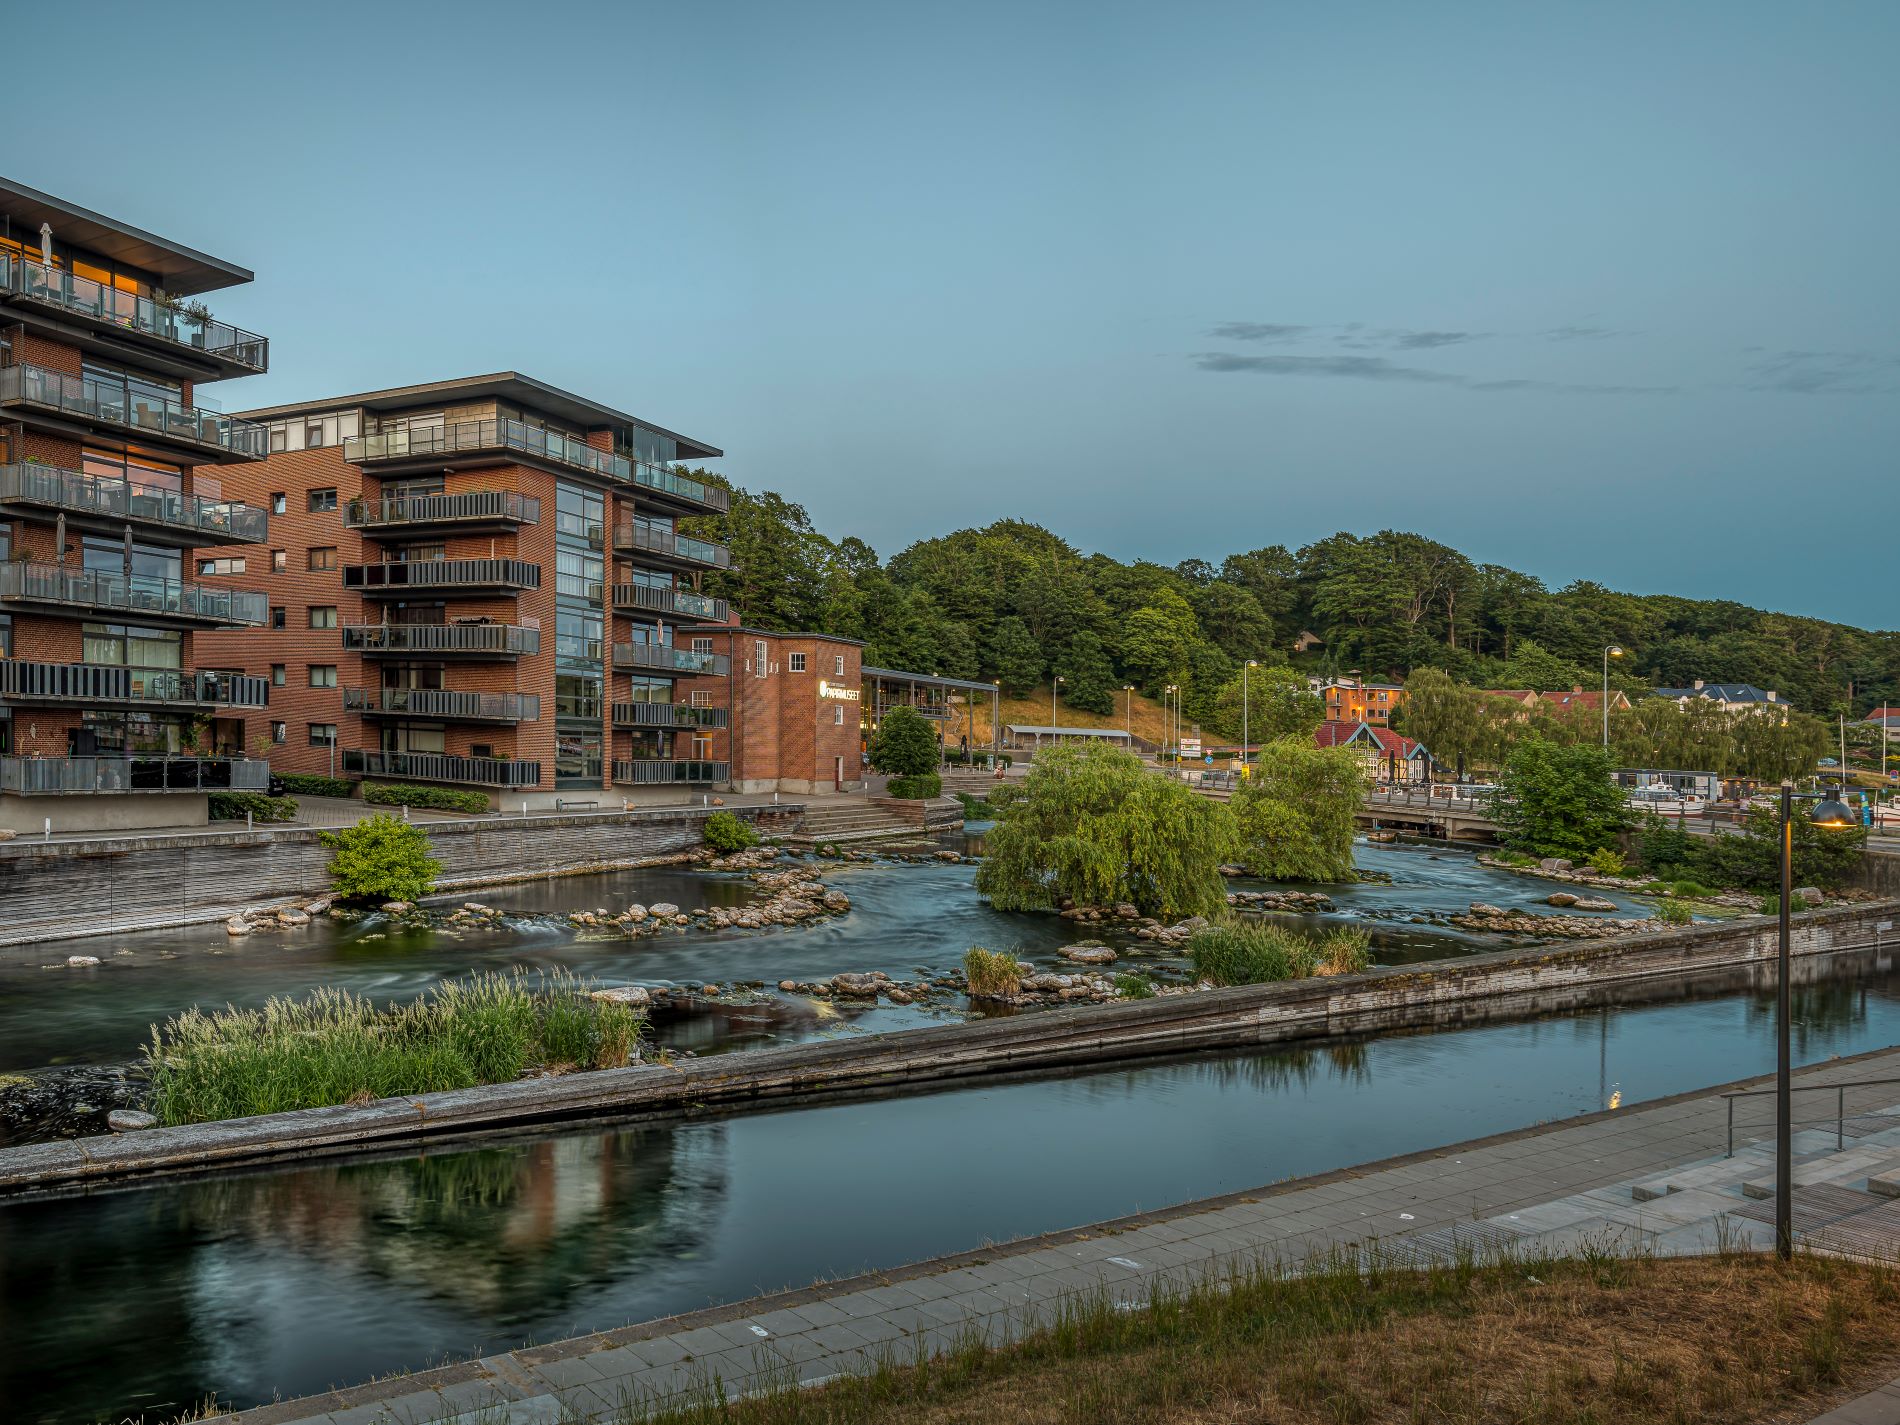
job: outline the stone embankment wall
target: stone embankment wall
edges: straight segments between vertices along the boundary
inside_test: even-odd
[[[1436,1028],[1641,999],[1679,998],[1710,992],[1714,980],[1772,984],[1777,928],[1771,919],[1755,918],[1535,951],[1516,950],[1335,978],[1241,987],[721,1055],[664,1065],[580,1073],[400,1099],[0,1150],[0,1193],[68,1189],[128,1176],[205,1169],[275,1157],[415,1146],[430,1139],[558,1120],[654,1117],[853,1096],[882,1096],[977,1079],[1059,1070],[1135,1057],[1249,1048],[1411,1028]],[[1815,957],[1850,951],[1886,953],[1900,901],[1796,915],[1793,942],[1797,976],[1817,979],[1826,969]]]
[[[1849,879],[1849,885],[1883,896],[1900,896],[1900,855],[1892,852],[1868,850]]]
[[[16,841],[0,845],[0,945],[218,919],[238,905],[327,892],[330,854],[314,828],[279,828],[53,842]],[[441,889],[506,880],[610,870],[679,852],[699,844],[709,809],[680,807],[623,812],[556,814],[420,823],[445,869]],[[801,804],[728,808],[773,836],[791,831],[804,809]]]

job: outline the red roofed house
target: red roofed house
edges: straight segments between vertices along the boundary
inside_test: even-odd
[[[1350,747],[1362,756],[1369,778],[1378,783],[1422,784],[1428,781],[1435,762],[1423,745],[1388,728],[1365,722],[1353,723],[1330,721],[1319,724],[1314,733],[1317,747]]]
[[[1574,686],[1569,692],[1544,692],[1540,696],[1561,713],[1580,709],[1600,714],[1603,706],[1601,690],[1588,690]],[[1627,697],[1621,690],[1611,689],[1609,696],[1609,705],[1612,710],[1626,710],[1631,706]]]

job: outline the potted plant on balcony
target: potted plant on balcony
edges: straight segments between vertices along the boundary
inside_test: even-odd
[[[203,302],[194,300],[184,305],[182,310],[184,317],[196,328],[188,335],[191,344],[201,349],[206,347],[208,328],[212,319],[210,310]]]

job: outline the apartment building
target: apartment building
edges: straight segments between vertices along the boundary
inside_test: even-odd
[[[265,597],[248,584],[247,548],[269,536],[266,512],[236,496],[240,473],[264,460],[268,432],[260,425],[206,408],[203,385],[268,369],[268,340],[215,319],[203,298],[253,280],[246,269],[20,184],[0,178],[0,827],[16,831],[111,829],[204,822],[207,790],[263,788],[269,766],[245,755],[244,721],[268,707],[268,683],[243,674],[237,650],[254,643],[267,618]],[[220,658],[209,658],[203,642],[215,630],[248,630],[221,634]]]
[[[1309,685],[1323,700],[1326,721],[1356,725],[1362,723],[1385,727],[1389,722],[1392,714],[1404,701],[1405,689],[1399,685],[1365,682],[1356,678],[1345,679],[1309,678]]]
[[[268,590],[268,638],[216,640],[217,654],[272,684],[270,710],[255,717],[278,770],[482,789],[496,806],[669,800],[726,783],[727,700],[704,689],[729,668],[707,633],[675,638],[683,626],[725,622],[725,604],[699,592],[704,573],[730,563],[726,548],[679,533],[678,520],[726,510],[728,493],[673,468],[720,455],[718,449],[511,371],[246,411],[266,431],[267,457],[242,472],[243,496],[271,510],[271,540],[248,555]],[[675,695],[680,679],[694,678],[698,699]]]
[[[729,724],[726,747],[731,790],[747,793],[779,791],[803,795],[841,790],[863,775],[865,691],[861,641],[824,634],[772,631],[730,624],[695,627],[687,631],[694,644],[708,647],[730,670],[730,677],[693,678],[682,683],[682,699],[694,712],[723,708],[722,725]]]

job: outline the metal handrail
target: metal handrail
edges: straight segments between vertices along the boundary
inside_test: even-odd
[[[266,510],[234,501],[216,500],[123,479],[100,478],[81,471],[28,461],[0,464],[0,501],[34,504],[102,518],[163,524],[197,532],[227,535],[239,543],[262,543],[268,538]]]
[[[449,754],[388,752],[346,749],[343,760],[344,771],[365,775],[418,777],[426,780],[470,783],[511,788],[537,786],[540,780],[540,763],[536,761],[458,756]]]
[[[660,702],[616,702],[611,705],[612,722],[617,727],[650,727],[664,729],[716,729],[728,726],[728,709],[721,707],[702,707],[684,703]]]
[[[725,655],[681,649],[669,644],[649,643],[613,644],[613,661],[618,666],[648,668],[680,672],[722,676],[729,672],[729,658]]]
[[[675,533],[652,530],[630,525],[617,525],[614,534],[615,549],[619,551],[638,551],[676,557],[720,568],[730,567],[730,552],[727,547]]]
[[[55,305],[66,311],[217,357],[259,373],[268,369],[268,339],[225,322],[194,316],[177,306],[84,278],[40,261],[8,255],[0,258],[0,288],[22,297]]]
[[[613,761],[612,780],[617,783],[640,785],[711,784],[728,780],[730,763],[723,761],[656,759],[622,759]]]
[[[138,614],[170,615],[261,627],[269,614],[265,593],[201,585],[154,575],[128,574],[37,562],[0,563],[0,599],[20,599],[59,603]]]
[[[384,524],[446,523],[495,519],[532,524],[540,521],[540,499],[511,491],[488,490],[424,495],[350,499],[345,508],[345,527],[360,528]]]
[[[347,688],[343,690],[342,704],[345,711],[367,712],[453,719],[458,717],[497,721],[538,720],[540,713],[540,695],[513,693],[486,693],[455,689]]]
[[[1834,1119],[1837,1130],[1837,1151],[1844,1146],[1844,1122],[1846,1115],[1844,1109],[1845,1091],[1850,1088],[1900,1085],[1900,1076],[1857,1080],[1834,1084],[1790,1084],[1790,1092],[1818,1092],[1833,1089],[1837,1095],[1837,1111]],[[1727,1147],[1725,1157],[1733,1158],[1734,1149],[1734,1106],[1737,1099],[1777,1095],[1779,1089],[1768,1089],[1727,1091],[1721,1095],[1727,1105]],[[1824,1123],[1827,1119],[1803,1120],[1803,1122]],[[1872,1115],[1858,1114],[1852,1116],[1863,1117]],[[1900,1118],[1895,1118],[1896,1124],[1900,1124]]]
[[[23,795],[97,792],[263,790],[269,786],[269,762],[239,758],[132,754],[123,756],[0,757],[0,791]]]
[[[725,622],[728,610],[727,601],[672,588],[657,588],[639,584],[617,584],[612,587],[615,608],[631,608],[666,613],[672,613],[713,622]]]
[[[146,395],[131,396],[124,387],[18,362],[0,368],[0,402],[29,404],[175,440],[216,447],[242,456],[261,459],[268,454],[268,430],[266,426],[202,408],[190,407]]]
[[[265,679],[213,670],[156,669],[123,665],[49,662],[11,658],[0,660],[0,696],[32,700],[123,702],[146,701],[252,707],[268,707],[269,683]]]
[[[393,623],[343,626],[341,643],[346,650],[368,652],[484,652],[531,655],[540,652],[540,628],[495,623],[483,624],[451,624]]]
[[[509,558],[480,558],[470,559],[416,560],[350,565],[343,568],[343,587],[365,590],[505,585],[523,589],[539,589],[541,578],[540,564]]]

